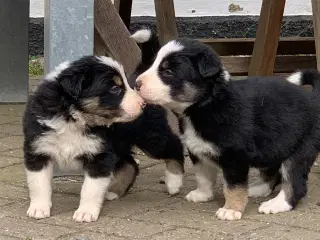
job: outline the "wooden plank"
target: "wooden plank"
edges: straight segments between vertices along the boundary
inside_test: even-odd
[[[137,44],[130,38],[130,34],[128,30],[121,19],[115,8],[113,4],[110,0],[95,0],[95,4],[94,9],[95,13],[95,27],[101,38],[108,49],[109,53],[117,60],[122,63],[126,71],[129,75],[133,72],[136,66],[140,60],[140,50]]]
[[[295,55],[290,56],[277,56],[275,60],[275,65],[274,72],[275,74],[284,73],[289,73],[298,69],[316,68],[316,55],[303,55],[299,56]],[[248,74],[250,63],[252,59],[251,56],[224,56],[220,58],[225,68],[233,75],[240,75],[244,76]],[[273,75],[272,73],[268,75]]]
[[[254,46],[255,38],[232,38],[214,39],[197,39],[200,41],[212,47],[220,56],[239,55],[252,55],[253,50]],[[315,42],[313,37],[284,37],[280,38],[277,51],[277,55],[285,55],[306,54],[315,54]]]
[[[249,76],[258,75],[269,75],[273,74],[273,72],[277,50],[279,37],[280,37],[280,31],[283,15],[285,4],[285,0],[263,0],[262,5],[256,39],[252,56],[252,61],[250,65],[249,72]]]
[[[106,46],[104,42],[96,28],[94,28],[94,53],[95,55],[104,56],[108,56],[109,54]]]
[[[320,72],[320,0],[312,0],[313,19],[314,29],[315,43],[317,59],[317,68]]]
[[[157,26],[159,38],[161,44],[164,44],[171,40],[175,39],[179,36],[178,35],[176,24],[174,5],[173,0],[154,0],[155,6],[156,16],[157,22]]]
[[[118,4],[118,10],[119,14],[125,25],[129,30],[130,26],[131,19],[132,5],[132,0],[117,0],[114,2],[117,4]],[[115,2],[117,1],[119,2],[117,3]]]

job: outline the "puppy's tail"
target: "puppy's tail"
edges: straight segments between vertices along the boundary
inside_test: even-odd
[[[313,91],[315,92],[319,92],[320,94],[320,75],[318,71],[313,69],[311,70],[298,71],[290,75],[286,80],[294,84],[301,86],[306,85],[310,85],[313,87]]]
[[[141,62],[149,66],[151,65],[155,57],[161,46],[158,37],[155,32],[149,29],[140,29],[130,36],[136,41],[136,42],[139,46],[141,50],[142,56]]]

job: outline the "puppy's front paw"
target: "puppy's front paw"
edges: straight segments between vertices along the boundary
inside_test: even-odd
[[[37,219],[41,219],[50,217],[50,209],[51,204],[35,203],[31,203],[27,212],[28,217],[34,218]]]
[[[213,194],[212,190],[210,190],[204,191],[200,189],[195,189],[197,190],[192,191],[188,194],[187,194],[185,198],[187,201],[196,203],[203,202],[207,202],[213,199]]]
[[[77,222],[92,222],[97,221],[101,209],[93,206],[86,205],[82,205],[84,206],[80,206],[75,212],[73,216],[73,220]]]
[[[292,207],[285,199],[278,196],[268,201],[262,203],[259,208],[259,213],[269,214],[273,214],[290,211],[292,208]]]
[[[240,220],[242,217],[242,213],[238,211],[232,210],[234,209],[219,208],[219,209],[216,213],[217,218],[221,220],[230,220],[228,221],[236,220]]]

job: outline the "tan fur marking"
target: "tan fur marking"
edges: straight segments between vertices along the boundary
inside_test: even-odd
[[[243,212],[245,209],[246,205],[248,201],[248,192],[246,187],[239,187],[228,188],[225,183],[224,185],[224,189],[223,190],[225,198],[225,204],[223,208],[230,209],[237,211]]]
[[[184,173],[184,169],[182,165],[180,164],[175,160],[170,159],[166,159],[165,161],[166,163],[166,167],[168,171],[174,174],[182,174]]]
[[[116,193],[119,197],[123,196],[127,191],[131,184],[132,185],[134,183],[136,176],[136,172],[133,166],[129,164],[126,164],[125,166],[114,174],[114,177],[108,190],[110,192]]]
[[[115,76],[113,77],[113,81],[114,81],[116,85],[121,86],[123,85],[123,82],[120,76]]]

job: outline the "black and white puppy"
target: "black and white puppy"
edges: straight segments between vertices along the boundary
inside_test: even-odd
[[[305,91],[299,87],[275,77],[255,77],[240,81],[228,81],[219,58],[209,47],[197,41],[189,39],[179,39],[170,42],[161,48],[152,66],[137,78],[136,88],[140,94],[147,102],[161,105],[171,109],[180,117],[180,129],[185,143],[195,167],[197,184],[197,189],[191,192],[186,196],[187,200],[195,202],[207,201],[212,198],[212,189],[216,176],[216,165],[222,169],[224,181],[224,187],[225,205],[217,211],[216,216],[223,220],[236,220],[241,218],[247,204],[248,192],[247,186],[249,167],[259,168],[261,173],[270,184],[274,184],[276,176],[281,173],[282,188],[279,194],[274,198],[261,204],[258,211],[266,214],[290,211],[307,192],[307,182],[309,171],[320,149],[320,111],[319,98],[317,94]],[[318,74],[313,75],[314,81],[318,82]],[[297,83],[303,82],[300,78]]]
[[[103,57],[85,57],[72,63],[66,62],[61,64],[51,73],[46,76],[41,85],[29,100],[24,119],[25,147],[25,160],[31,200],[28,216],[35,218],[50,217],[51,197],[51,183],[53,162],[57,162],[60,168],[71,170],[85,170],[85,179],[81,195],[80,206],[74,216],[75,221],[84,221],[88,222],[97,220],[105,191],[107,200],[112,200],[123,196],[134,182],[138,171],[136,164],[131,155],[132,146],[137,146],[154,158],[165,160],[167,168],[165,174],[165,180],[169,194],[177,194],[182,186],[184,156],[183,151],[183,146],[178,136],[174,134],[168,124],[166,111],[161,106],[145,105],[140,97],[132,91],[129,85],[133,86],[137,76],[150,66],[154,57],[160,46],[157,36],[148,30],[139,30],[132,37],[140,44],[142,52],[142,60],[135,72],[127,82],[122,66],[111,58]],[[140,109],[145,106],[144,111]]]
[[[130,153],[130,149],[115,147],[114,131],[112,127],[106,127],[118,122],[128,122],[137,118],[142,112],[145,105],[143,100],[129,85],[122,66],[111,58],[88,56],[71,63],[66,62],[58,66],[55,71],[47,75],[36,91],[29,99],[24,117],[24,132],[25,138],[24,147],[26,172],[30,198],[30,206],[27,212],[28,217],[40,219],[50,216],[52,190],[51,185],[54,161],[62,169],[83,169],[85,177],[81,192],[81,198],[79,208],[75,211],[73,219],[78,222],[89,222],[97,220],[105,195],[111,200],[118,196],[113,192],[107,193],[108,189],[115,187],[121,182],[120,186],[124,188],[118,191],[124,192],[131,186],[135,179],[138,169],[135,162]]]

